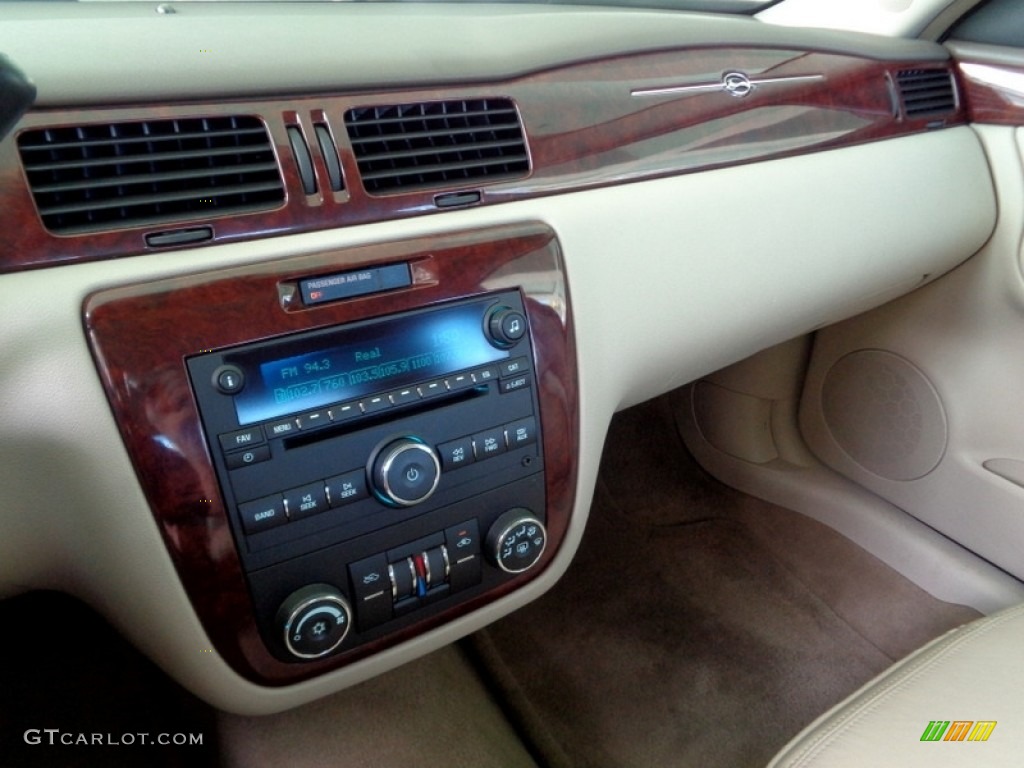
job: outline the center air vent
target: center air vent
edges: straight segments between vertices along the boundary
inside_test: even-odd
[[[272,208],[284,202],[284,192],[278,165],[266,128],[255,116],[156,120],[25,131],[19,136],[18,145],[34,199],[45,226],[51,231],[65,234],[152,224]]]
[[[951,72],[947,69],[915,69],[899,71],[895,77],[904,113],[907,118],[918,118],[948,114],[957,111],[957,101],[955,87]]]
[[[510,99],[479,99],[368,107],[348,110],[345,115],[345,121],[365,189],[373,193],[464,184],[474,180],[492,181],[528,175],[529,159],[518,111]]]

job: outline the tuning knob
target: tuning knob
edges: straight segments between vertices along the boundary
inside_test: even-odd
[[[434,449],[415,438],[404,437],[390,443],[380,450],[373,462],[371,474],[375,490],[379,498],[386,503],[399,506],[411,506],[427,500],[436,490],[440,477],[440,462]]]
[[[540,559],[545,549],[547,538],[546,530],[542,522],[530,510],[523,508],[513,508],[502,514],[491,526],[486,537],[486,554],[493,565],[508,573],[521,573],[533,567]]]
[[[341,644],[348,632],[351,622],[351,609],[343,595],[335,588],[326,584],[314,584],[302,588],[291,594],[283,603],[277,614],[278,626],[282,629],[285,646],[290,653],[297,658],[306,660],[319,658],[332,652]]]
[[[486,325],[488,338],[493,345],[502,348],[507,348],[512,346],[524,336],[527,328],[525,315],[518,310],[507,306],[499,306],[494,308],[489,312]]]

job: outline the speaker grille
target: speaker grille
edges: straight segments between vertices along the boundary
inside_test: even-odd
[[[823,383],[822,404],[825,421],[835,441],[852,460],[863,468],[883,478],[902,481],[918,479],[933,470],[944,455],[947,438],[946,416],[937,392],[922,372],[902,357],[882,350],[859,350],[843,357],[830,368]]]

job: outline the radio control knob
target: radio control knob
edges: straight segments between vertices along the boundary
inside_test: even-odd
[[[375,491],[380,499],[388,504],[400,506],[412,506],[428,499],[437,488],[441,471],[440,462],[434,449],[416,438],[406,437],[391,442],[380,451],[373,462],[371,475]]]
[[[307,660],[319,658],[331,653],[340,645],[348,633],[351,622],[351,609],[343,595],[335,588],[326,584],[314,584],[302,588],[291,594],[283,603],[277,614],[277,622],[282,631],[286,648],[295,658]]]
[[[512,346],[524,336],[527,328],[525,315],[518,310],[507,306],[497,306],[489,312],[487,323],[487,335],[492,344],[501,348],[507,348]]]
[[[524,508],[513,508],[502,514],[492,525],[487,533],[485,550],[489,559],[495,566],[508,573],[517,574],[530,569],[540,560],[547,543],[546,529],[540,519],[529,510]]]

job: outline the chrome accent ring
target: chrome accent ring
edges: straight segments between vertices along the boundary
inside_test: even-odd
[[[422,443],[409,440],[389,449],[380,465],[377,479],[386,498],[401,506],[412,506],[428,499],[435,491],[439,483],[441,472],[440,463],[436,454],[430,447]],[[395,462],[401,454],[410,450],[419,450],[426,454],[433,465],[435,473],[434,480],[429,490],[419,497],[412,499],[407,499],[400,496],[392,489],[388,476]]]

